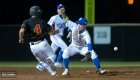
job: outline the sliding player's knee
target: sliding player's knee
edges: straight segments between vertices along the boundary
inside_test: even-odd
[[[94,59],[98,57],[95,51],[93,49],[91,52],[91,59]]]
[[[69,58],[69,52],[68,48],[66,48],[63,53],[63,55],[62,55],[64,59]]]
[[[39,59],[40,59],[39,53],[33,53],[36,58]]]

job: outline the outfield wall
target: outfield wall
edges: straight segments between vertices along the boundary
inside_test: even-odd
[[[140,61],[140,57],[139,59],[140,54],[139,50],[140,46],[140,27],[138,26],[111,26],[110,29],[110,43],[106,44],[95,44],[94,41],[96,39],[92,39],[97,35],[93,35],[94,31],[94,28],[92,27],[87,27],[87,29],[89,32],[91,36],[93,44],[93,48],[97,53],[99,56],[100,60],[106,60],[111,61],[115,60],[126,61]],[[35,58],[30,51],[28,42],[27,37],[26,35],[25,38],[25,43],[23,44],[19,44],[18,41],[18,34],[20,27],[20,25],[0,25],[0,35],[1,39],[0,44],[0,48],[1,52],[0,61],[32,61],[36,60]],[[79,61],[83,56],[75,55],[74,57],[70,57],[72,58],[70,59],[75,61],[78,60]],[[66,43],[69,44],[68,39],[65,38],[67,33],[66,29],[65,32],[66,33],[63,38]],[[116,46],[118,47],[118,51],[114,51],[114,47]],[[49,38],[49,42],[50,44],[50,40]],[[108,34],[107,36],[109,36]],[[104,38],[106,38],[105,36]]]

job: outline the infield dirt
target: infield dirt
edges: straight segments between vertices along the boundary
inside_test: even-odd
[[[20,67],[11,67],[13,68],[7,67],[0,67],[1,75],[1,76],[0,80],[140,80],[140,67],[117,67],[113,68],[107,67],[109,68],[103,68],[109,70],[106,74],[102,75],[100,75],[97,73],[95,68],[70,68],[70,75],[66,76],[62,76],[63,68],[57,68],[57,75],[56,77],[52,77],[47,71],[41,72],[37,69],[35,68],[22,67],[24,68]],[[2,78],[2,71],[16,71],[16,78]],[[90,72],[87,72],[88,71]]]

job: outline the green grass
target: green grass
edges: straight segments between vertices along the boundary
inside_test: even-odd
[[[135,66],[133,67],[138,66],[140,67],[140,62],[101,62],[101,66],[104,67],[132,67]],[[37,64],[37,62],[0,62],[0,67],[35,67]],[[69,66],[72,67],[80,67],[78,68],[83,67],[81,68],[88,67],[95,67],[92,62],[70,62]]]

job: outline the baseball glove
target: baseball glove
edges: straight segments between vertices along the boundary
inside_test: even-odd
[[[83,59],[80,60],[83,62],[88,61],[90,59],[91,55],[90,51],[89,53],[88,51]]]

